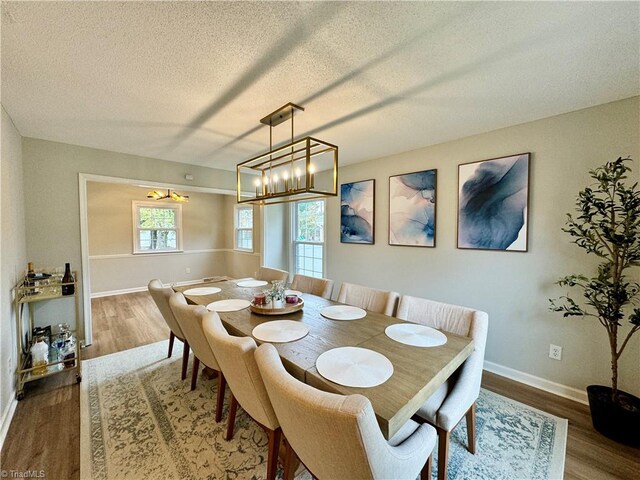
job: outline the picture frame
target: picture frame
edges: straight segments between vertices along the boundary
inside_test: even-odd
[[[341,184],[341,197],[340,195],[341,218],[340,239],[341,243],[358,244],[366,244],[373,245],[375,242],[375,179],[359,181]]]
[[[389,181],[389,210],[388,243],[392,246],[408,246],[432,248],[436,247],[437,169],[430,169],[390,176]]]
[[[527,152],[513,155],[466,163],[458,165],[457,245],[457,249],[467,249],[524,252],[528,252],[528,227],[530,160],[531,154]]]

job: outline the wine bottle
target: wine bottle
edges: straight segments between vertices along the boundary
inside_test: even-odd
[[[71,272],[70,263],[65,263],[65,271],[64,275],[62,279],[62,295],[73,295],[75,292],[74,278]]]

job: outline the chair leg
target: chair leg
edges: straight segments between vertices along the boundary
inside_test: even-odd
[[[181,379],[184,380],[186,379],[188,366],[189,353],[190,349],[188,342],[187,343],[186,338],[183,342],[183,353],[182,368],[182,372]]]
[[[438,480],[447,480],[448,468],[448,452],[449,448],[450,432],[440,428],[437,428],[438,436]]]
[[[197,380],[200,363],[199,359],[194,355],[194,359],[192,375],[191,384],[191,391],[195,390],[197,384]]]
[[[171,358],[174,344],[175,339],[175,335],[172,330],[170,333],[169,339],[168,356],[167,358]]]
[[[421,472],[421,477],[420,475],[421,480],[431,480],[432,476],[432,453],[428,458]]]
[[[269,446],[267,468],[267,480],[275,480],[278,460],[278,455],[282,432],[282,430],[278,427],[277,429],[268,431],[269,441]]]
[[[284,465],[284,469],[283,480],[293,480],[295,471],[294,465],[295,461],[295,453],[292,448],[289,442],[284,437],[285,448]]]
[[[466,414],[467,431],[468,439],[468,449],[470,453],[475,454],[476,450],[476,441],[475,420],[475,416],[476,406],[475,401]]]
[[[231,392],[231,400],[229,412],[227,430],[225,439],[228,441],[232,439],[233,437],[235,421],[236,413],[238,405],[237,401]]]
[[[222,417],[222,413],[223,407],[226,384],[226,380],[222,372],[220,372],[219,375],[218,391],[217,396],[217,401],[215,419],[216,422],[220,422]]]

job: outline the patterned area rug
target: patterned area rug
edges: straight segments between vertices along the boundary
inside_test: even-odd
[[[208,380],[200,376],[196,390],[190,391],[190,380],[180,381],[181,345],[178,341],[172,359],[166,359],[167,341],[84,361],[81,397],[81,479],[109,480],[122,479],[241,479],[264,478],[266,471],[267,435],[239,408],[234,437],[230,442],[224,441],[229,395],[226,404],[222,423],[215,423],[214,416],[217,379]],[[464,422],[452,432],[449,465],[449,480],[480,479],[538,480],[563,478],[567,421],[482,389],[477,405],[477,453],[472,456],[466,449],[466,429]],[[301,471],[296,478],[310,478],[306,471]],[[435,480],[437,468],[432,472]]]

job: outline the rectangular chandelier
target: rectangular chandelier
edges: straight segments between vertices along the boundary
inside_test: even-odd
[[[304,111],[302,107],[289,103],[259,121],[270,126],[270,146],[269,151],[237,165],[237,202],[265,205],[326,197],[337,195],[338,146],[309,136],[294,141],[294,126],[293,119],[295,110]],[[272,128],[289,119],[291,120],[291,142],[274,149],[272,145]]]

